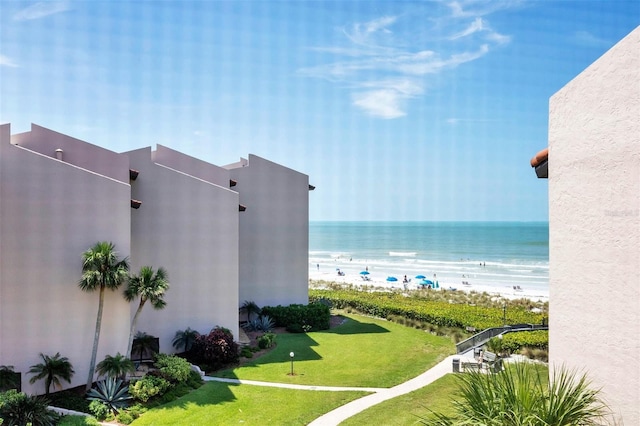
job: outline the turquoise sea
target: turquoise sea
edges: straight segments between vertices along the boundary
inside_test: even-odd
[[[355,275],[366,269],[372,274],[414,277],[421,274],[430,279],[436,278],[442,285],[459,287],[465,283],[471,288],[485,286],[511,288],[518,286],[530,293],[548,293],[549,273],[549,236],[548,222],[494,222],[310,222],[309,258],[310,276],[317,276],[319,272],[340,270]]]

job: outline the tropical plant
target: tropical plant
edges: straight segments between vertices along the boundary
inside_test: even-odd
[[[252,318],[252,315],[257,315],[257,316],[261,314],[261,310],[260,308],[255,302],[251,301],[244,301],[243,305],[239,308],[240,313],[245,313],[247,316],[246,322],[250,322]]]
[[[121,408],[126,407],[128,402],[132,397],[128,394],[129,388],[122,380],[110,377],[97,383],[97,389],[91,389],[87,395],[87,399],[91,401],[99,401],[106,405],[113,414],[117,414]]]
[[[600,398],[600,391],[590,389],[591,384],[585,375],[578,377],[577,372],[561,368],[555,370],[548,384],[542,376],[541,370],[531,363],[517,363],[499,373],[470,372],[460,376],[459,398],[454,403],[457,414],[453,417],[436,414],[434,419],[430,419],[423,424],[442,425],[528,426],[533,425],[563,426],[580,425],[601,425],[606,420],[607,408]]]
[[[57,386],[61,386],[59,378],[61,378],[70,383],[71,379],[75,372],[69,360],[65,357],[61,357],[59,352],[52,357],[41,353],[39,354],[43,361],[44,362],[30,366],[29,374],[35,374],[30,380],[32,384],[41,379],[45,379],[46,395],[49,396],[51,385]]]
[[[20,385],[20,375],[14,371],[14,367],[10,365],[11,366],[0,365],[0,392],[11,389],[17,389]]]
[[[27,425],[42,426],[53,426],[57,424],[59,417],[55,412],[48,410],[48,399],[36,396],[29,396],[21,392],[14,390],[10,390],[4,393],[0,393],[0,423],[4,426],[23,426]]]
[[[228,364],[239,362],[239,355],[238,344],[233,340],[233,336],[228,330],[221,327],[215,327],[208,335],[200,335],[195,341],[189,355],[190,359],[192,359],[194,363],[207,366],[214,370]]]
[[[248,331],[259,331],[268,332],[272,330],[275,326],[274,322],[270,317],[265,315],[257,318],[252,319],[252,320],[245,324],[243,328]]]
[[[197,331],[193,330],[188,326],[186,330],[179,330],[176,332],[172,342],[173,347],[177,350],[183,349],[184,352],[188,352],[192,347],[194,340],[201,334]]]
[[[161,310],[167,305],[164,296],[169,287],[166,270],[160,267],[156,272],[151,266],[143,266],[140,270],[139,274],[129,277],[128,285],[124,292],[124,296],[127,301],[131,302],[139,297],[139,304],[132,320],[127,350],[127,354],[131,353],[136,325],[140,314],[147,301],[151,303],[154,309]]]
[[[127,258],[118,261],[118,259],[114,244],[110,242],[98,242],[90,249],[84,252],[82,256],[83,263],[82,268],[82,277],[78,285],[82,291],[91,292],[99,289],[99,299],[93,346],[92,351],[86,388],[87,392],[91,387],[95,371],[97,353],[100,334],[103,311],[105,289],[116,290],[128,277],[129,264]]]
[[[488,350],[498,355],[501,355],[503,351],[503,340],[502,336],[498,336],[500,337],[494,337],[487,341],[485,345]]]
[[[139,353],[139,362],[141,362],[145,353],[150,352],[154,353],[157,352],[156,340],[157,338],[144,332],[140,331],[136,333],[132,346],[132,353]]]
[[[135,366],[131,359],[119,353],[114,356],[108,355],[105,356],[104,360],[97,364],[96,368],[99,375],[103,376],[119,378],[124,380],[126,373],[131,372],[135,370]]]

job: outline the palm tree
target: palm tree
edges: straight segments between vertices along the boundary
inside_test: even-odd
[[[200,334],[199,332],[188,327],[187,329],[177,331],[172,342],[173,347],[177,350],[184,349],[184,352],[188,352],[192,347],[193,343]]]
[[[255,302],[251,301],[244,301],[243,305],[239,309],[241,313],[246,313],[247,317],[247,322],[251,321],[252,314],[260,315],[261,311],[259,307]]]
[[[10,389],[18,389],[20,386],[20,374],[15,372],[12,365],[7,366],[3,365],[0,365],[0,393]]]
[[[130,277],[127,287],[124,292],[125,299],[130,302],[139,297],[139,304],[131,324],[130,334],[127,349],[127,354],[131,354],[135,330],[139,315],[147,301],[151,302],[154,309],[162,309],[167,305],[163,298],[169,287],[166,270],[161,267],[154,273],[153,267],[147,266],[143,266],[138,275]]]
[[[86,386],[87,392],[91,387],[93,382],[102,318],[104,302],[104,294],[106,289],[115,290],[128,278],[128,269],[129,271],[128,259],[118,260],[113,242],[99,242],[90,249],[83,253],[82,279],[79,283],[81,290],[88,292],[93,292],[99,289],[99,300],[94,339],[90,364],[89,373]]]
[[[58,351],[53,357],[40,353],[43,362],[30,367],[29,374],[35,374],[35,376],[30,379],[30,383],[32,384],[41,379],[45,379],[46,393],[47,397],[50,393],[50,389],[52,382],[56,387],[61,385],[59,378],[61,378],[70,383],[74,372],[72,365],[66,357],[62,357]]]
[[[139,362],[143,362],[142,361],[144,355],[147,351],[156,352],[156,347],[155,343],[156,337],[155,337],[144,332],[137,332],[134,339],[132,347],[132,352],[139,352]]]
[[[598,425],[605,424],[608,409],[600,398],[600,391],[590,389],[591,384],[584,375],[579,377],[575,371],[569,371],[563,368],[556,369],[547,384],[546,372],[529,363],[517,363],[498,373],[471,372],[460,375],[459,399],[454,402],[456,413],[454,418],[436,414],[437,419],[431,419],[424,424],[447,426],[452,425],[522,426],[535,424],[540,425],[568,426],[575,425]]]
[[[96,365],[98,374],[113,378],[119,378],[123,380],[127,372],[135,371],[134,363],[127,357],[119,353],[114,356],[108,355],[105,356],[104,360]]]

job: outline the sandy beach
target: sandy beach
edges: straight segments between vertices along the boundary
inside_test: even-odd
[[[340,268],[320,267],[310,265],[309,274],[309,280],[335,282],[341,284],[350,284],[356,286],[370,286],[393,289],[406,289],[413,290],[424,287],[418,284],[421,280],[406,273],[408,281],[406,288],[403,282],[405,274],[400,274],[396,271],[377,268],[370,268],[368,276],[360,273],[365,270],[358,267],[344,267]],[[524,298],[536,301],[548,302],[549,298],[548,292],[537,288],[533,289],[524,288],[516,289],[512,286],[502,285],[491,285],[476,279],[471,275],[463,277],[458,280],[450,277],[444,277],[441,281],[436,274],[436,279],[440,288],[432,290],[434,291],[455,289],[457,291],[487,293],[509,299],[517,299]],[[389,276],[397,277],[398,281],[392,282],[386,281]],[[427,280],[434,281],[434,276],[427,276]],[[345,274],[339,275],[337,269]],[[364,280],[363,276],[367,276],[368,280]]]

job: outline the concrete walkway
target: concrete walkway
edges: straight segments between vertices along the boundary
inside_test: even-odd
[[[276,387],[302,390],[321,391],[360,391],[373,392],[371,394],[350,402],[321,416],[309,424],[309,426],[334,426],[374,405],[421,388],[428,385],[443,376],[452,372],[453,359],[462,357],[459,355],[450,355],[438,364],[424,373],[406,382],[391,388],[338,387],[322,386],[310,386],[289,384],[218,378],[205,376],[204,381],[216,381],[228,383]]]

